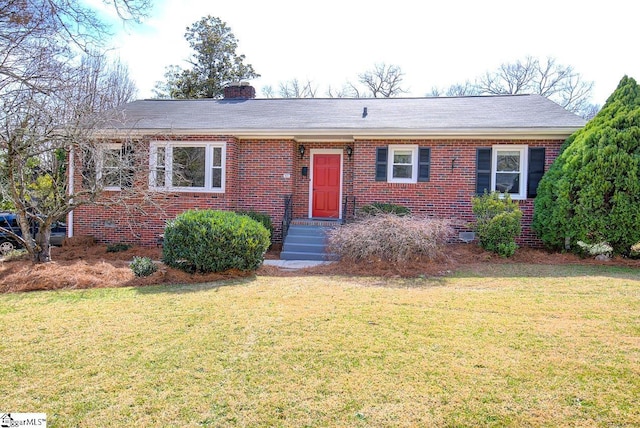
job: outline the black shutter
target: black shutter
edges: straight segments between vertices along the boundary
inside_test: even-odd
[[[380,147],[376,149],[376,170],[375,181],[387,181],[387,177],[388,147]]]
[[[528,165],[527,196],[529,198],[534,198],[537,194],[537,187],[544,173],[545,163],[545,148],[530,148],[529,151]]]
[[[477,148],[476,171],[476,194],[480,195],[491,192],[491,162],[492,152],[491,148]]]
[[[418,165],[418,182],[425,182],[429,181],[430,177],[430,148],[419,148]]]

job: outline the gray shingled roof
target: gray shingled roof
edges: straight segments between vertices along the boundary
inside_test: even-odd
[[[211,132],[244,135],[274,134],[309,135],[379,135],[384,134],[391,135],[501,133],[511,132],[541,134],[545,132],[568,135],[584,125],[584,120],[540,95],[513,95],[509,96],[494,96],[414,98],[384,98],[276,99],[139,100],[122,106],[125,120],[113,123],[106,128],[152,132]]]

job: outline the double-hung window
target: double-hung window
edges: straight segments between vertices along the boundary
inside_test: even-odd
[[[107,190],[118,190],[121,186],[121,172],[123,167],[122,156],[122,146],[119,144],[109,144],[102,148],[100,155],[100,160],[99,179],[103,187]]]
[[[518,146],[508,147],[494,146],[492,153],[492,188],[501,193],[509,193],[513,199],[526,199],[526,189],[525,185],[526,181],[524,174],[526,170],[527,160],[527,151],[525,146]]]
[[[524,145],[497,145],[490,148],[478,148],[477,155],[476,175],[477,173],[476,188],[476,194],[494,191],[502,193],[508,193],[512,199],[524,199],[531,198],[536,196],[538,184],[544,173],[545,163],[545,149],[538,147],[530,148]]]
[[[396,146],[392,145],[389,148],[389,161],[388,172],[389,182],[402,182],[415,183],[417,178],[417,168],[416,166],[418,146],[400,145]]]
[[[115,143],[102,145],[98,152],[98,158],[97,179],[101,186],[106,190],[116,191],[120,190],[124,187],[130,187],[133,181],[134,163],[132,146]]]
[[[376,181],[386,181],[390,183],[416,183],[422,181],[429,181],[430,171],[430,148],[416,145],[391,145],[378,148],[376,152]]]
[[[152,142],[150,150],[150,173],[149,184],[150,188],[160,190],[186,191],[224,192],[226,147],[225,143],[213,142],[204,143],[188,142]]]

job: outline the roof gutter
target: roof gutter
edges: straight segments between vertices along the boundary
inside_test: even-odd
[[[95,136],[101,138],[120,138],[129,137],[209,135],[222,136],[226,135],[240,139],[254,139],[258,138],[273,139],[291,139],[299,141],[354,141],[358,140],[436,138],[441,139],[531,139],[550,140],[565,139],[582,127],[550,127],[548,128],[485,128],[431,129],[366,129],[305,129],[301,130],[283,129],[179,129],[173,128],[157,129],[104,129],[96,131]]]

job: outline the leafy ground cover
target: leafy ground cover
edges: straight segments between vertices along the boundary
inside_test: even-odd
[[[303,426],[640,426],[640,274],[638,269],[610,266],[528,264],[504,262],[460,266],[448,275],[411,278],[287,273],[288,277],[265,274],[213,283],[1,294],[0,299],[0,384],[4,411],[46,412],[52,426]]]

